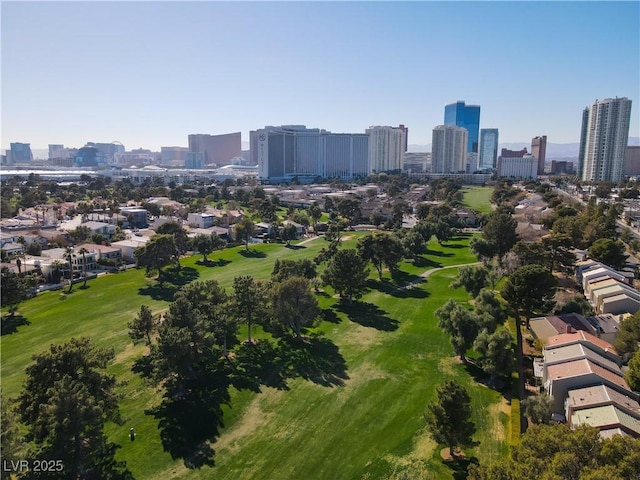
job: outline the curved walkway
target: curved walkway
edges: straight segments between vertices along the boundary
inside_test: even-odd
[[[397,291],[413,288],[416,285],[421,283],[432,274],[437,271],[446,269],[459,268],[463,266],[481,265],[483,262],[472,262],[470,263],[461,264],[439,267],[435,267],[426,271],[419,275],[419,278],[411,282],[404,286],[397,289]]]

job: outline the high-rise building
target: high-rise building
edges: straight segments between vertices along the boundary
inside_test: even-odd
[[[522,158],[526,155],[528,154],[527,149],[526,147],[521,150],[515,151],[517,150],[511,150],[506,148],[502,148],[501,151],[501,157],[517,158]]]
[[[241,132],[219,135],[197,134],[192,134],[188,135],[189,152],[201,154],[203,165],[209,165],[214,164],[218,166],[229,165],[233,158],[241,156]]]
[[[495,169],[497,164],[498,140],[498,129],[480,129],[480,144],[479,153],[478,170],[485,171]]]
[[[625,175],[634,176],[640,175],[640,146],[631,146],[627,145],[627,151],[625,161],[625,169],[624,171]]]
[[[583,181],[622,181],[624,174],[624,167],[628,138],[632,101],[625,97],[619,98],[598,100],[583,110],[583,122],[581,132],[579,166],[579,170]]]
[[[188,157],[189,150],[188,147],[183,147],[174,146],[170,147],[161,147],[161,156],[160,161],[161,165],[184,165]]]
[[[332,133],[322,129],[309,129],[302,125],[286,125],[277,127],[271,126],[250,132],[250,151],[252,164],[258,164],[258,178],[273,180],[289,180],[297,176],[300,180],[318,177],[329,178],[333,177],[348,178],[368,175],[370,171],[369,164],[369,135],[364,133],[356,134]]]
[[[464,173],[466,169],[466,160],[467,156],[466,147],[468,143],[468,133],[465,128],[449,125],[442,125],[434,127],[432,135],[432,173]]]
[[[474,105],[465,105],[465,101],[459,101],[445,106],[444,125],[453,125],[464,128],[468,131],[468,135],[466,151],[469,153],[478,153],[480,114],[480,106]]]
[[[508,157],[501,156],[498,161],[497,172],[498,177],[504,177],[518,179],[537,179],[538,161],[534,155],[526,154],[522,156]]]
[[[538,159],[537,175],[541,175],[544,174],[545,166],[546,149],[547,141],[547,135],[543,136],[537,136],[532,139],[531,146],[531,154]]]
[[[406,140],[405,132],[402,127],[376,126],[372,126],[364,132],[369,135],[369,173],[402,170],[403,154],[405,150]]]
[[[33,155],[30,146],[30,144],[26,143],[15,142],[10,144],[10,149],[7,153],[7,156],[11,158],[7,162],[11,164],[20,163],[27,163],[33,161]]]
[[[408,150],[408,129],[405,125],[401,124],[397,127],[400,129],[404,132],[404,148],[403,152],[407,152]]]

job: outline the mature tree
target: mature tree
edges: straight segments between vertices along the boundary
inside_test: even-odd
[[[434,226],[430,223],[426,221],[418,221],[411,230],[419,234],[423,239],[425,243],[429,242],[434,233]]]
[[[533,243],[520,240],[513,246],[512,251],[518,258],[520,267],[521,265],[536,264],[544,266],[550,265],[549,253],[542,243],[538,242]]]
[[[235,237],[235,241],[244,241],[245,245],[245,250],[249,251],[248,250],[248,246],[251,238],[254,232],[255,226],[249,217],[244,217],[238,222],[234,225]]]
[[[609,238],[600,238],[591,245],[588,250],[588,254],[592,258],[616,269],[622,269],[626,265],[627,255],[625,252],[625,246],[623,242]]]
[[[501,328],[492,333],[484,331],[479,334],[474,342],[474,349],[482,356],[479,360],[480,365],[484,372],[490,375],[489,385],[494,385],[495,379],[499,376],[503,376],[510,377],[515,364],[514,339],[510,332],[504,328]]]
[[[186,231],[179,222],[171,221],[161,225],[156,231],[156,234],[161,235],[173,235],[175,246],[177,253],[175,256],[176,265],[179,270],[180,266],[180,256],[185,254],[190,248],[191,243]]]
[[[486,239],[479,237],[475,237],[470,240],[469,246],[473,253],[477,256],[479,260],[486,264],[496,255],[496,249],[494,245]]]
[[[343,250],[338,250],[330,260],[321,277],[323,282],[329,285],[340,295],[341,299],[345,298],[350,302],[354,299],[360,298],[367,290],[366,283],[369,271],[366,267],[367,261],[362,258],[355,249],[345,249]]]
[[[483,288],[476,297],[474,303],[475,314],[478,320],[479,327],[481,330],[485,330],[489,333],[493,333],[497,327],[503,325],[506,320],[507,316],[503,306],[494,292]]]
[[[450,240],[453,236],[455,232],[452,221],[450,217],[446,217],[444,218],[438,218],[433,224],[433,232],[437,240],[439,245],[442,245],[444,241]]]
[[[18,416],[15,406],[15,401],[6,399],[4,395],[0,395],[0,451],[5,462],[19,459],[25,457],[24,451],[24,440],[20,432]]]
[[[391,272],[397,271],[397,266],[403,257],[403,249],[401,244],[396,236],[383,233],[375,233],[377,234],[361,237],[358,241],[358,251],[361,257],[366,260],[371,262],[377,270],[380,280],[382,280],[382,274],[383,266],[388,267]]]
[[[193,238],[192,242],[193,246],[199,253],[203,255],[203,261],[206,265],[208,262],[207,256],[214,251],[212,236],[205,234],[198,234]]]
[[[361,202],[359,199],[351,198],[343,198],[336,202],[336,208],[338,212],[342,217],[346,218],[350,225],[352,224],[361,217]]]
[[[517,222],[510,214],[498,211],[489,215],[487,222],[482,229],[483,238],[493,245],[495,249],[495,254],[501,257],[514,246],[518,240],[518,236],[516,232]]]
[[[486,287],[488,283],[488,269],[483,266],[480,265],[476,266],[464,266],[460,267],[458,274],[449,287],[455,288],[464,287],[467,292],[473,297],[475,297],[479,294],[480,290]]]
[[[460,356],[461,360],[466,363],[466,351],[471,347],[479,332],[478,319],[474,314],[455,302],[454,300],[450,300],[434,312],[436,316],[439,320],[437,325],[450,335],[450,341],[456,354]]]
[[[28,367],[24,390],[18,398],[21,419],[29,428],[27,438],[37,444],[37,458],[61,460],[64,466],[64,478],[131,478],[122,465],[114,460],[115,445],[108,443],[103,431],[105,422],[109,420],[116,421],[120,420],[115,390],[116,378],[103,372],[107,365],[114,357],[113,351],[95,348],[87,338],[73,339],[63,345],[51,345],[49,351],[33,356],[35,363]]]
[[[233,317],[240,323],[245,323],[247,326],[247,342],[251,343],[251,335],[252,325],[262,323],[266,315],[268,302],[268,296],[266,286],[262,283],[254,280],[252,276],[240,276],[234,278],[233,288],[234,292],[231,297],[231,302],[230,306]]]
[[[158,273],[158,282],[162,285],[165,279],[162,268],[174,262],[179,256],[179,252],[176,246],[174,236],[170,234],[157,234],[152,236],[150,240],[144,245],[138,248],[133,252],[139,266],[145,267],[148,276],[156,270]]]
[[[156,375],[159,380],[165,379],[169,395],[179,395],[186,394],[194,389],[198,390],[206,386],[211,375],[223,354],[223,348],[226,344],[227,337],[235,334],[236,327],[228,311],[227,296],[225,292],[215,280],[192,282],[177,292],[175,298],[158,329],[158,337],[152,353]]]
[[[280,231],[280,235],[282,240],[286,241],[286,245],[290,245],[290,241],[297,238],[297,227],[292,223],[287,223]]]
[[[408,203],[402,200],[398,200],[393,203],[392,208],[392,215],[394,228],[402,228],[403,219],[405,214],[411,213],[412,210]]]
[[[71,240],[75,244],[80,244],[85,242],[91,238],[92,231],[89,227],[85,226],[79,226],[74,229],[67,232]]]
[[[553,398],[543,393],[536,395],[532,395],[526,398],[523,402],[526,414],[534,424],[550,424],[552,420],[552,416]]]
[[[551,270],[554,271],[570,272],[574,267],[576,258],[574,253],[571,251],[573,247],[571,239],[568,235],[560,234],[552,234],[544,237],[541,242],[546,251],[549,264]]]
[[[567,299],[562,303],[557,304],[553,314],[559,315],[560,314],[577,313],[586,316],[590,316],[594,315],[594,309],[584,295],[578,294]]]
[[[597,428],[586,426],[581,426],[574,429],[565,424],[534,425],[522,436],[519,444],[512,447],[509,458],[501,460],[496,463],[470,467],[469,472],[470,480],[560,479],[581,480],[640,480],[640,439],[634,439],[627,436],[617,435],[607,439],[602,439]]]
[[[0,279],[1,305],[9,307],[9,315],[13,316],[17,310],[18,304],[29,298],[31,289],[35,284],[30,276],[28,277],[16,274],[7,267],[0,268]]]
[[[155,331],[159,323],[159,318],[153,314],[150,308],[146,305],[142,305],[138,314],[133,321],[128,324],[129,330],[129,335],[132,339],[134,343],[138,343],[141,339],[145,338],[149,347],[152,343],[151,336]]]
[[[632,316],[623,319],[618,330],[614,343],[614,345],[619,355],[633,354],[640,349],[640,313],[637,313]]]
[[[501,291],[503,297],[508,303],[512,307],[520,313],[524,313],[528,317],[533,313],[539,311],[549,311],[553,306],[557,280],[545,267],[538,265],[526,265],[519,268],[509,276]]]
[[[313,202],[309,207],[308,213],[312,221],[312,224],[314,229],[314,233],[318,233],[316,231],[316,226],[322,215],[322,212],[320,208],[316,202]]]
[[[271,276],[272,281],[276,282],[280,282],[288,278],[296,276],[304,277],[310,281],[314,279],[317,275],[317,268],[315,263],[311,259],[291,260],[282,260],[276,259]]]
[[[465,388],[454,381],[449,381],[436,386],[436,399],[428,404],[424,417],[431,435],[436,442],[448,446],[450,455],[454,456],[456,447],[472,444],[472,436],[475,432],[475,424],[470,420],[472,414],[471,399]]]
[[[635,352],[635,353],[628,363],[628,369],[625,374],[625,378],[630,388],[636,392],[640,392],[640,349]]]
[[[407,256],[416,260],[421,254],[426,252],[426,243],[423,236],[413,228],[408,230],[404,229],[399,230],[393,234],[399,239],[399,240]]]
[[[295,334],[298,339],[301,335],[302,328],[310,324],[316,319],[320,312],[317,299],[313,294],[311,290],[309,281],[303,277],[295,276],[273,284],[271,291],[272,305],[272,317],[275,323],[290,328]]]

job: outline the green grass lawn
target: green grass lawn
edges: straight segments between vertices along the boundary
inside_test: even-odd
[[[262,386],[260,393],[231,389],[231,404],[224,407],[224,427],[213,445],[215,466],[192,470],[163,450],[157,420],[144,411],[159,404],[162,392],[130,370],[135,360],[143,355],[147,347],[131,345],[126,326],[144,303],[158,313],[168,307],[172,288],[159,289],[140,269],[106,276],[89,282],[85,290],[76,285],[70,295],[50,291],[22,304],[19,311],[29,323],[1,338],[1,367],[3,395],[14,398],[19,392],[32,355],[75,336],[89,336],[98,346],[114,348],[117,357],[108,370],[122,380],[120,405],[125,424],[107,426],[108,436],[122,447],[116,456],[126,462],[136,479],[192,478],[197,479],[307,479],[402,478],[453,479],[453,470],[441,461],[438,446],[429,438],[422,416],[426,403],[434,398],[436,384],[454,378],[470,389],[479,445],[466,451],[482,463],[506,454],[506,433],[509,409],[503,396],[475,381],[474,373],[458,362],[447,338],[437,326],[433,312],[450,298],[466,302],[468,295],[462,290],[448,287],[458,270],[454,266],[476,261],[467,248],[470,236],[463,236],[441,246],[431,241],[428,254],[416,262],[405,262],[393,280],[387,271],[383,282],[379,282],[374,268],[370,268],[370,291],[357,306],[341,306],[330,290],[318,296],[326,319],[309,332],[327,340],[332,360],[345,369],[329,383],[315,377],[287,379],[285,390]],[[241,247],[209,255],[215,266],[201,266],[200,255],[183,259],[183,279],[216,279],[229,291],[234,277],[242,274],[267,279],[276,259],[313,257],[327,242],[320,238],[294,250],[277,243],[251,246],[251,255],[245,255]],[[446,266],[410,289],[397,289],[431,268]],[[347,233],[346,247],[353,247],[361,233]],[[134,427],[138,435],[134,443],[128,440],[129,427]]]
[[[490,213],[492,210],[490,198],[493,192],[493,187],[473,186],[465,186],[462,190],[464,194],[464,198],[463,202],[465,206],[471,208],[480,213]]]

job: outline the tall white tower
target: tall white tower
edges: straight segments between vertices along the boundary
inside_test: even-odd
[[[628,137],[632,102],[627,97],[619,98],[613,99],[596,100],[591,106],[585,108],[583,112],[579,158],[579,169],[583,181],[622,181],[624,173],[624,163],[628,141]]]
[[[372,126],[364,132],[369,135],[369,172],[383,172],[402,169],[403,157],[405,149],[405,130],[399,127],[381,126]]]
[[[461,127],[450,125],[440,125],[433,128],[432,141],[432,173],[456,173],[465,172],[466,168],[466,160],[468,133],[466,129]]]

